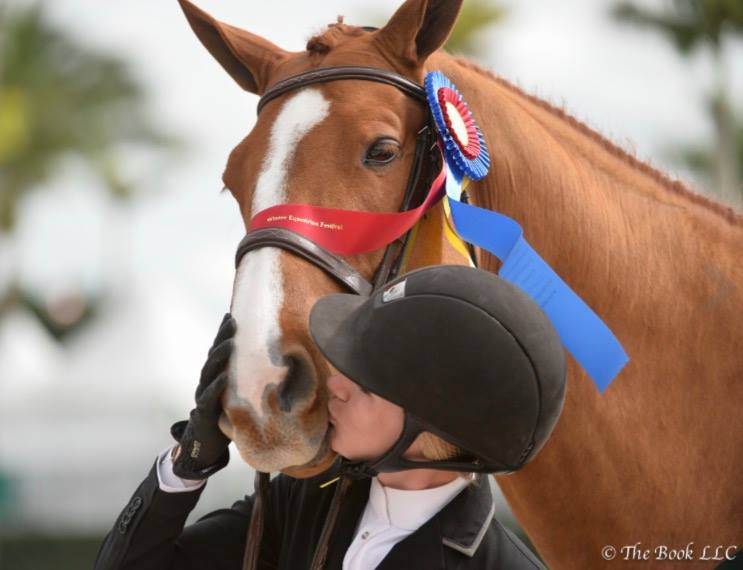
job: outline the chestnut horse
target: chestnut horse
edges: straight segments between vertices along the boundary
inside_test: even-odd
[[[696,194],[635,158],[563,112],[468,62],[439,51],[455,23],[461,0],[407,0],[381,30],[370,30],[338,22],[308,42],[304,52],[288,52],[253,34],[218,21],[185,0],[179,0],[198,38],[242,88],[258,95],[280,80],[308,70],[344,65],[360,65],[394,71],[421,84],[426,72],[437,68],[451,78],[465,97],[490,147],[493,160],[489,176],[469,186],[472,203],[517,219],[534,248],[614,331],[630,356],[630,362],[603,395],[571,358],[566,405],[553,436],[534,462],[518,472],[496,478],[511,507],[547,564],[553,568],[602,568],[603,545],[681,548],[692,542],[697,561],[683,567],[711,567],[718,563],[700,561],[703,546],[743,544],[743,358],[737,348],[743,335],[743,216]],[[238,204],[247,229],[254,214],[276,203],[298,203],[375,212],[398,210],[412,160],[416,134],[427,118],[425,106],[389,85],[348,79],[308,86],[277,97],[263,108],[252,131],[232,152],[222,179]],[[239,324],[221,425],[244,459],[256,469],[306,477],[324,470],[334,458],[326,443],[326,379],[332,371],[308,335],[308,312],[317,298],[340,290],[338,284],[320,269],[282,249],[267,247],[248,252],[237,267],[231,308]],[[441,201],[421,220],[407,269],[434,263],[467,263],[444,237],[444,212]],[[382,251],[344,258],[369,280],[380,261]],[[477,251],[479,266],[495,272],[500,263],[487,252]]]

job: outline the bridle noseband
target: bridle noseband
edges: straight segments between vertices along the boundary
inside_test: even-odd
[[[410,230],[388,245],[371,283],[340,257],[301,235],[287,228],[276,227],[256,229],[248,231],[238,246],[235,262],[237,268],[246,252],[263,247],[278,247],[300,256],[329,274],[348,289],[357,294],[368,295],[395,277],[399,270],[405,248],[410,235]],[[279,81],[263,94],[257,107],[259,113],[269,102],[293,90],[310,85],[339,80],[359,80],[372,81],[393,86],[426,105],[426,91],[418,84],[396,73],[376,68],[356,66],[340,66],[310,71]],[[429,115],[427,123],[417,134],[415,153],[400,210],[405,211],[421,203],[433,179],[433,173],[437,172],[440,158],[436,144],[435,128]]]

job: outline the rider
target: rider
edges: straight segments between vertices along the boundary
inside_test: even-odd
[[[494,505],[486,473],[514,472],[532,460],[548,439],[563,407],[567,367],[559,338],[544,313],[525,293],[490,272],[463,266],[442,265],[413,270],[368,296],[336,294],[321,298],[310,311],[310,333],[335,370],[327,381],[331,447],[340,455],[329,471],[303,481],[281,474],[271,480],[257,568],[303,569],[312,567],[344,570],[412,568],[511,569],[543,567],[522,543],[493,517]],[[212,513],[184,529],[185,520],[196,503],[208,476],[228,463],[227,439],[218,429],[217,421],[236,324],[229,314],[224,318],[203,370],[189,422],[178,422],[172,431],[180,443],[160,456],[101,546],[95,568],[241,568],[254,495]]]

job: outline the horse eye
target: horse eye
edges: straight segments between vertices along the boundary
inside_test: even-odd
[[[393,139],[387,138],[376,140],[367,150],[364,159],[364,164],[368,166],[382,166],[388,164],[397,158],[400,153],[399,143]]]

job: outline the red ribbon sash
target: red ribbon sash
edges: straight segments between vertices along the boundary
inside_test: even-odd
[[[257,213],[251,220],[248,231],[268,227],[283,227],[300,234],[332,252],[341,255],[351,255],[369,252],[382,248],[399,237],[411,228],[429,208],[436,204],[445,194],[446,169],[442,169],[432,185],[430,190],[423,203],[415,209],[403,212],[389,213],[375,213],[313,206],[305,204],[281,204],[267,208]]]

